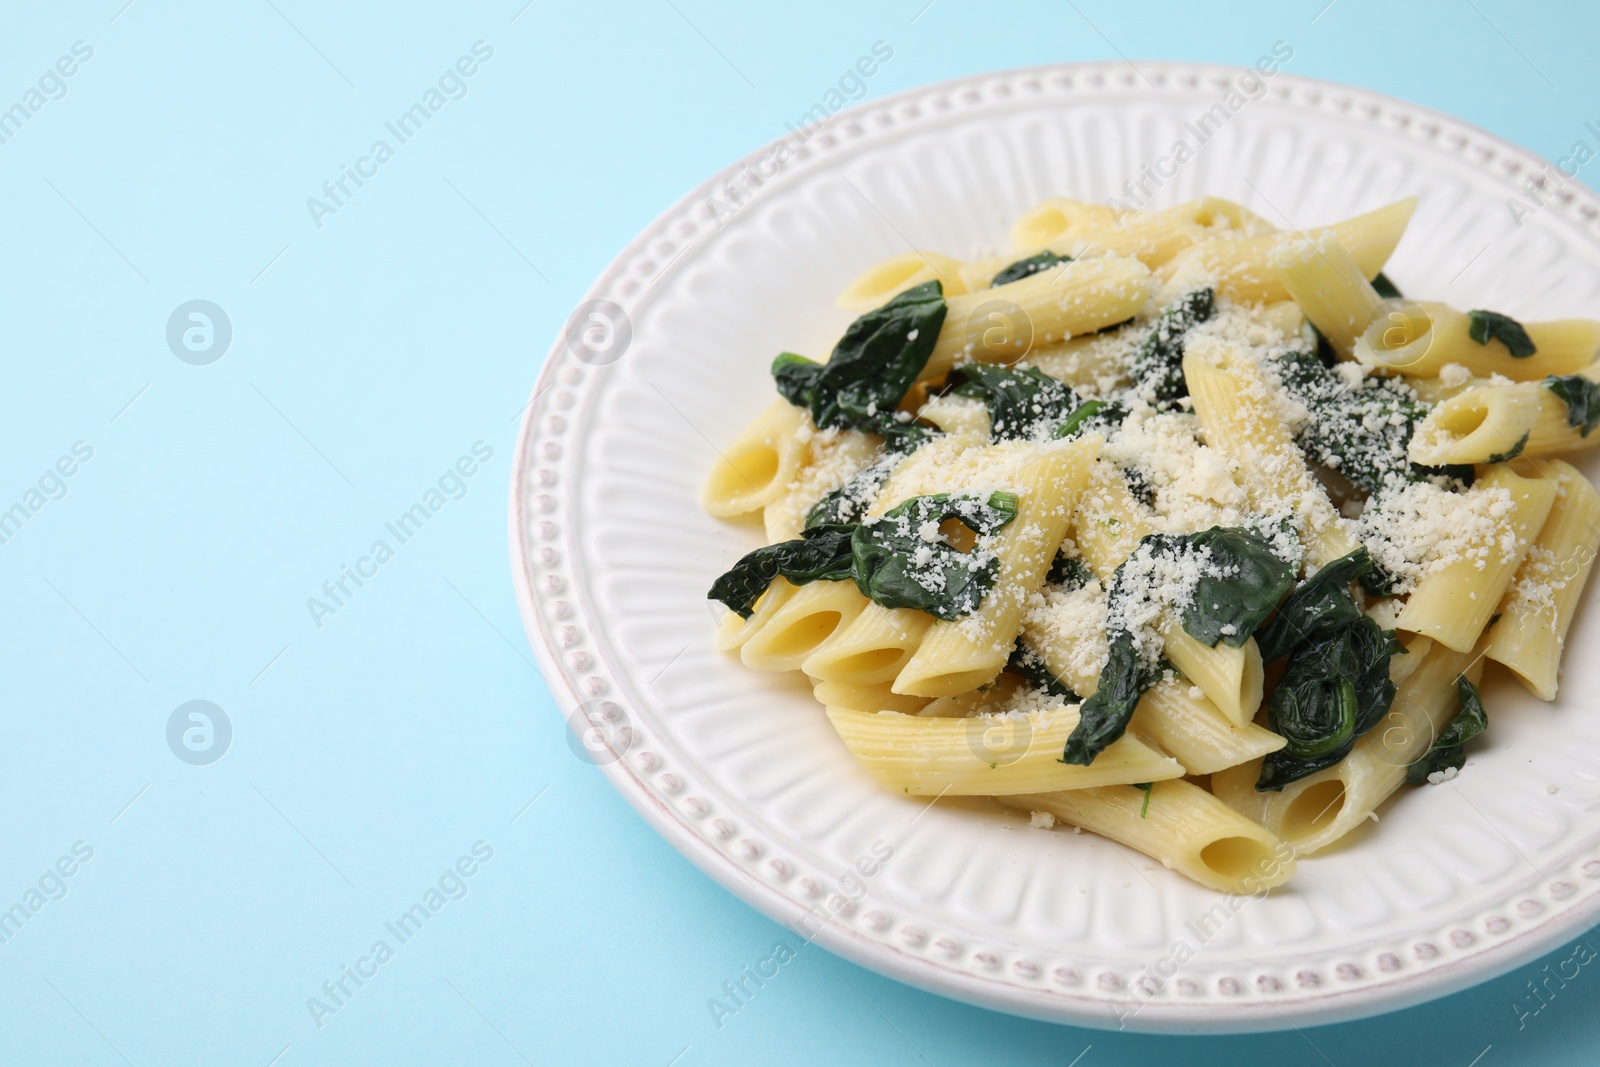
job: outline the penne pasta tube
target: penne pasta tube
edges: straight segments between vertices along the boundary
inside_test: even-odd
[[[1497,517],[1491,536],[1473,538],[1472,543],[1424,574],[1397,617],[1396,628],[1426,636],[1451,649],[1465,652],[1476,644],[1552,508],[1557,486],[1544,477],[1522,477],[1506,465],[1496,465],[1477,480],[1476,486],[1508,491],[1510,505]]]
[[[1510,669],[1527,689],[1542,700],[1553,700],[1557,692],[1559,667],[1567,634],[1600,547],[1600,495],[1585,477],[1568,463],[1549,459],[1528,472],[1554,482],[1557,491],[1549,515],[1496,610],[1498,618],[1489,628],[1486,656]]]
[[[863,712],[876,713],[880,711],[889,711],[910,715],[916,715],[931,702],[925,698],[909,697],[893,693],[888,684],[863,684],[814,681],[813,694],[824,707],[832,706]]]
[[[997,713],[1026,686],[1024,679],[1012,672],[1006,671],[1001,673],[993,683],[964,693],[933,699],[927,702],[916,714],[927,717],[963,718],[985,713]]]
[[[767,589],[756,601],[749,618],[743,618],[736,612],[728,611],[724,614],[714,639],[714,646],[720,650],[728,651],[738,649],[753,635],[763,629],[777,611],[798,588],[781,577],[777,577],[769,585]]]
[[[702,497],[703,505],[710,514],[721,517],[735,516],[760,509],[780,497],[799,473],[805,458],[804,432],[811,429],[808,415],[802,410],[781,399],[773,402],[721,452],[710,473]]]
[[[1293,519],[1305,548],[1308,563],[1317,568],[1352,551],[1358,544],[1307,465],[1305,458],[1279,414],[1274,393],[1261,368],[1244,348],[1218,338],[1193,337],[1184,353],[1183,370],[1206,443],[1226,458],[1253,509],[1266,517]]]
[[[1375,314],[1382,300],[1336,233],[1326,233],[1319,239],[1290,241],[1275,247],[1269,255],[1269,262],[1294,301],[1337,353],[1348,356],[1355,341]]]
[[[1206,775],[1258,758],[1284,747],[1286,739],[1252,721],[1234,723],[1187,678],[1163,679],[1143,695],[1128,728],[1177,759],[1190,775]]]
[[[777,543],[801,536],[808,511],[829,492],[844,484],[851,476],[874,461],[881,452],[873,437],[858,430],[832,430],[812,432],[795,476],[777,497],[765,504],[763,518],[768,543]]]
[[[962,263],[940,253],[916,251],[894,256],[873,265],[856,277],[838,296],[837,303],[841,308],[863,312],[879,307],[903,291],[928,281],[938,280],[947,299],[966,291],[962,278]]]
[[[1531,442],[1531,432],[1542,417],[1541,393],[1559,410],[1552,412],[1563,430],[1566,426],[1566,405],[1537,383],[1525,383],[1509,387],[1483,386],[1459,394],[1436,405],[1418,425],[1407,448],[1410,461],[1426,466],[1497,463],[1524,453]]]
[[[1446,365],[1456,364],[1481,377],[1497,374],[1519,381],[1538,381],[1548,376],[1579,373],[1592,364],[1600,350],[1600,320],[1572,319],[1521,324],[1535,347],[1534,354],[1516,359],[1498,338],[1482,343],[1472,340],[1470,315],[1440,303],[1385,300],[1353,346],[1353,357],[1369,367],[1410,377],[1436,377]]]
[[[1250,237],[1222,236],[1203,241],[1177,254],[1162,269],[1163,280],[1192,275],[1216,280],[1217,289],[1239,301],[1265,303],[1289,299],[1289,291],[1269,262],[1269,255],[1283,240],[1281,233]],[[1304,235],[1314,241],[1328,234],[1335,235],[1369,281],[1378,274],[1392,254],[1415,208],[1416,200],[1412,197],[1327,227],[1310,230]]]
[[[895,792],[920,796],[991,796],[1181,778],[1182,766],[1128,734],[1109,746],[1087,767],[1060,762],[1066,740],[1079,721],[1078,705],[1061,705],[1041,711],[960,718],[908,716],[889,712],[868,713],[835,707],[827,708],[827,715],[847,747],[873,777]]]
[[[1217,797],[1284,840],[1303,856],[1322,850],[1365,822],[1404,782],[1408,766],[1424,755],[1441,729],[1452,719],[1459,707],[1455,679],[1464,672],[1475,683],[1482,672],[1481,658],[1424,641],[1409,652],[1424,658],[1399,684],[1389,714],[1358,741],[1348,756],[1336,765],[1288,785],[1278,792],[1255,790],[1259,761],[1212,775],[1212,788]]]
[[[1005,805],[1027,811],[1041,811],[1141,852],[1201,884],[1223,892],[1255,894],[1283,884],[1295,871],[1294,851],[1272,833],[1248,819],[1201,788],[1179,779],[1153,783],[1147,795],[1144,789],[1112,786],[1037,794],[1012,795],[999,798]]]
[[[1091,228],[1114,224],[1117,218],[1117,212],[1108,205],[1062,197],[1053,197],[1042,202],[1020,216],[1013,224],[1010,235],[1012,247],[1020,251],[1015,258],[1021,258],[1030,251],[1043,248],[1076,232]]]
[[[934,620],[928,613],[907,608],[888,608],[869,602],[854,620],[841,627],[815,650],[801,665],[802,671],[821,681],[866,685],[892,682],[911,658]]]
[[[1011,481],[1018,498],[1017,517],[991,537],[990,549],[1000,562],[999,576],[975,612],[959,620],[934,622],[917,650],[894,681],[895,692],[932,698],[961,692],[989,683],[1004,669],[1019,631],[1025,600],[1042,585],[1102,441],[1098,435],[1047,448]]]
[[[783,671],[796,669],[827,639],[854,620],[868,603],[851,581],[823,581],[801,585],[756,629],[740,645],[741,658],[747,667],[760,670]]]
[[[1537,411],[1518,455],[1533,458],[1585,450],[1600,444],[1600,432],[1592,431],[1584,432],[1585,427],[1570,424],[1568,403],[1543,383],[1528,382],[1509,387],[1489,387],[1531,398],[1529,402]],[[1590,376],[1586,368],[1585,377]]]
[[[1022,359],[1036,344],[1044,344],[1097,330],[1132,318],[1143,306],[1152,288],[1149,268],[1135,258],[1110,255],[1063,264],[1008,284],[948,298],[948,312],[935,347],[919,379],[941,379],[962,360],[1009,363]]]

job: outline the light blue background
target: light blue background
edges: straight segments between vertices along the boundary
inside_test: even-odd
[[[1436,3],[1114,3],[810,2],[777,10],[706,0],[365,5],[97,0],[0,18],[0,108],[11,104],[80,39],[94,55],[0,152],[0,361],[0,509],[17,501],[79,440],[94,456],[1,550],[0,909],[17,900],[78,840],[94,854],[0,951],[0,1062],[36,1064],[626,1063],[1131,1064],[1178,1056],[1191,1064],[1594,1063],[1596,976],[1588,969],[1520,1028],[1514,1006],[1538,965],[1441,1002],[1372,1021],[1286,1034],[1199,1040],[1116,1035],[1027,1022],[938,999],[809,948],[719,1030],[705,1006],[724,981],[766,955],[781,930],[721,890],[663,843],[565,743],[563,723],[525,648],[508,574],[503,513],[516,418],[547,347],[589,282],[629,238],[697,181],[774,138],[878,38],[896,51],[869,86],[873,96],[973,72],[1074,59],[1175,58],[1249,64],[1279,38],[1294,46],[1289,72],[1349,81],[1453,113],[1554,159],[1600,114],[1595,12],[1588,4]],[[320,230],[304,204],[479,39],[494,58]],[[319,1029],[305,1004],[478,840],[494,858]],[[480,440],[494,458],[319,630],[305,604]],[[209,367],[179,362],[163,337],[172,309],[194,297],[216,301],[232,319],[232,348]],[[164,739],[169,714],[189,699],[215,700],[233,722],[232,748],[210,767],[179,762]]]

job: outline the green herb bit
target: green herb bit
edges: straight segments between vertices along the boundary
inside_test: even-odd
[[[1073,257],[1058,255],[1047,250],[1014,262],[994,276],[991,285],[996,287],[1024,279],[1058,264],[1070,263]]]
[[[1513,318],[1496,312],[1478,309],[1469,311],[1469,338],[1480,345],[1486,345],[1493,340],[1499,340],[1513,358],[1528,358],[1538,350],[1523,325]]]

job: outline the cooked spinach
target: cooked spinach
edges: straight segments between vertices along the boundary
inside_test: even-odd
[[[1292,591],[1275,617],[1258,629],[1255,635],[1264,662],[1271,662],[1283,657],[1317,631],[1350,625],[1362,616],[1348,589],[1349,584],[1369,572],[1374,564],[1366,548],[1362,547],[1330,562]]]
[[[1383,273],[1379,272],[1372,280],[1371,284],[1380,296],[1386,299],[1400,299],[1403,295],[1396,285]]]
[[[1552,376],[1546,378],[1543,385],[1566,404],[1568,425],[1585,437],[1600,424],[1600,383],[1581,375]]]
[[[1268,704],[1268,727],[1289,739],[1289,745],[1265,757],[1256,787],[1258,791],[1275,790],[1340,762],[1357,740],[1381,721],[1391,706],[1396,687],[1389,677],[1389,661],[1394,654],[1405,652],[1392,630],[1384,630],[1370,617],[1363,615],[1351,625],[1320,631],[1292,653]]]
[[[1127,411],[1114,401],[1091,400],[1081,404],[1056,426],[1050,435],[1054,439],[1064,439],[1082,433],[1108,429],[1120,424]]]
[[[935,346],[948,309],[939,281],[933,280],[906,290],[882,306],[857,318],[846,331],[825,365],[792,353],[782,353],[773,361],[772,370],[779,393],[793,405],[807,408],[817,428],[858,428],[880,432],[924,367]]]
[[[1012,263],[995,275],[991,282],[991,286],[999,286],[1024,279],[1058,264],[1071,262],[1073,257],[1058,255],[1047,250]]]
[[[1478,309],[1469,311],[1469,338],[1480,345],[1486,345],[1493,340],[1498,340],[1504,345],[1513,358],[1526,358],[1535,354],[1537,349],[1524,327],[1516,320],[1500,313]]]
[[[970,494],[940,494],[911,498],[879,517],[868,519],[855,528],[852,543],[853,562],[850,575],[863,595],[886,608],[917,608],[943,620],[956,620],[976,610],[998,576],[999,560],[991,554],[965,554],[944,541],[938,534],[939,523],[955,518],[982,537],[1001,529],[1016,517],[1018,501],[1014,493],[996,492],[985,498]]]
[[[1147,552],[1172,557],[1192,557],[1205,559],[1191,602],[1182,611],[1185,632],[1214,646],[1219,639],[1241,646],[1273,609],[1292,583],[1292,571],[1272,554],[1266,542],[1245,529],[1216,527],[1200,533],[1183,535],[1153,534],[1142,537],[1135,555]],[[1162,678],[1166,665],[1148,668],[1141,659],[1136,635],[1123,626],[1109,632],[1109,656],[1095,693],[1082,704],[1079,723],[1067,740],[1062,762],[1086,765],[1123,733],[1144,692]],[[1115,606],[1138,594],[1131,586],[1129,560],[1119,566],[1112,580],[1108,601]],[[1127,615],[1126,609],[1112,615]]]
[[[1118,469],[1123,481],[1130,493],[1140,504],[1151,508],[1155,507],[1155,488],[1152,482],[1150,471],[1135,460],[1129,460],[1119,465]]]
[[[1374,492],[1395,479],[1418,480],[1427,474],[1408,460],[1407,449],[1417,423],[1425,416],[1429,408],[1416,399],[1410,387],[1399,378],[1371,377],[1354,387],[1308,347],[1292,346],[1277,352],[1277,369],[1286,392],[1312,414],[1296,437],[1310,462],[1334,469],[1362,488]]]
[[[871,464],[852,475],[844,484],[826,494],[807,511],[804,529],[833,524],[856,524],[861,520],[903,455],[891,450]]]
[[[842,580],[851,577],[853,525],[826,525],[807,529],[800,538],[760,548],[744,556],[728,571],[716,579],[708,594],[708,599],[719,600],[742,617],[749,618],[756,601],[775,578],[781,576],[798,585],[817,580]]]
[[[1009,658],[1007,668],[1021,675],[1034,687],[1061,698],[1070,703],[1081,703],[1082,698],[1051,671],[1037,651],[1019,638]]]
[[[1485,462],[1490,463],[1496,463],[1505,462],[1516,458],[1522,454],[1530,437],[1531,431],[1528,431],[1516,442],[1508,452],[1491,454]]]
[[[1182,621],[1186,633],[1208,646],[1215,647],[1219,641],[1235,648],[1244,645],[1294,585],[1295,570],[1273,553],[1271,545],[1260,536],[1240,528],[1216,527],[1189,535],[1153,535],[1168,542],[1183,542],[1189,551],[1209,557],[1197,581],[1191,603],[1183,610]]]
[[[1394,634],[1361,612],[1349,589],[1350,583],[1369,572],[1373,563],[1364,547],[1329,563],[1293,592],[1273,620],[1256,632],[1258,646],[1266,663],[1287,656],[1285,667],[1267,703],[1269,728],[1285,737],[1289,744],[1264,758],[1256,789],[1274,790],[1340,762],[1359,738],[1379,722],[1391,707],[1396,687],[1389,677],[1390,658],[1405,651]]]
[[[1012,440],[1032,438],[1079,407],[1078,398],[1066,384],[1034,368],[1021,369],[984,363],[968,363],[952,371],[950,377],[954,394],[983,399],[989,414],[994,440]]]
[[[1143,783],[1135,786],[1143,791],[1143,799],[1140,812],[1140,819],[1146,818],[1148,811],[1153,788],[1153,782],[1151,783]]]
[[[939,494],[909,499],[882,516],[859,523],[830,523],[807,528],[800,538],[761,548],[749,553],[715,581],[708,595],[746,618],[773,579],[781,576],[798,585],[817,580],[852,580],[863,595],[886,608],[917,608],[946,621],[961,618],[976,609],[996,580],[1000,562],[991,554],[971,555],[960,552],[939,536],[938,524],[954,518],[981,536],[996,532],[1016,518],[1018,503],[1015,493],[995,492],[984,498],[971,494]]]
[[[1122,736],[1144,692],[1160,679],[1162,672],[1144,669],[1134,635],[1124,628],[1111,633],[1108,661],[1100,676],[1097,691],[1080,705],[1080,721],[1067,739],[1060,762],[1077,765],[1089,765],[1099,753]]]
[[[1069,590],[1082,588],[1095,578],[1080,558],[1067,556],[1058,551],[1047,574],[1046,584],[1059,585]]]
[[[1424,756],[1408,766],[1406,778],[1407,784],[1418,785],[1427,783],[1431,774],[1445,772],[1451,768],[1459,771],[1465,764],[1464,744],[1487,729],[1487,716],[1478,689],[1464,674],[1457,677],[1457,686],[1460,709],[1449,724],[1438,735]]]
[[[1188,291],[1159,313],[1151,329],[1131,359],[1129,368],[1132,381],[1130,391],[1154,406],[1163,408],[1189,394],[1182,370],[1185,336],[1190,329],[1213,316],[1215,307],[1214,292],[1210,287]]]

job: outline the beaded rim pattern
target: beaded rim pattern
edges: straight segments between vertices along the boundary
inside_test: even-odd
[[[1488,911],[1440,926],[1431,936],[1350,946],[1312,961],[1246,967],[1218,966],[1163,981],[1144,968],[1130,972],[1017,943],[975,943],[966,935],[929,928],[928,917],[901,918],[872,903],[863,911],[827,890],[833,878],[744,828],[715,785],[606,698],[618,688],[611,668],[589,640],[590,625],[599,625],[567,565],[572,497],[560,471],[582,422],[570,415],[599,369],[576,358],[559,337],[547,356],[522,421],[511,478],[509,527],[512,570],[526,633],[559,703],[596,706],[620,720],[621,750],[597,762],[623,796],[676,848],[729,890],[780,923],[828,914],[813,938],[834,953],[922,988],[1014,1014],[1081,1025],[1122,1028],[1117,1009],[1139,1004],[1125,1028],[1144,1031],[1237,1032],[1343,1021],[1405,1007],[1487,980],[1551,950],[1600,917],[1600,850],[1573,858],[1561,872],[1545,868],[1540,886],[1518,891]],[[809,163],[889,128],[905,128],[963,111],[1003,108],[1012,100],[1082,103],[1145,87],[1124,64],[1063,64],[975,76],[900,93],[846,112],[797,151],[781,180],[795,181]],[[1358,120],[1426,142],[1502,178],[1509,196],[1546,165],[1534,155],[1448,116],[1343,85],[1280,73],[1269,84],[1269,96],[1282,105]],[[758,151],[724,170],[676,203],[624,249],[589,290],[583,300],[635,301],[677,262],[697,236],[716,227],[706,200],[765,153]],[[1147,62],[1140,67],[1156,90],[1209,90],[1228,87],[1241,72],[1235,68]],[[1574,184],[1552,190],[1550,209],[1600,244],[1600,197]]]

